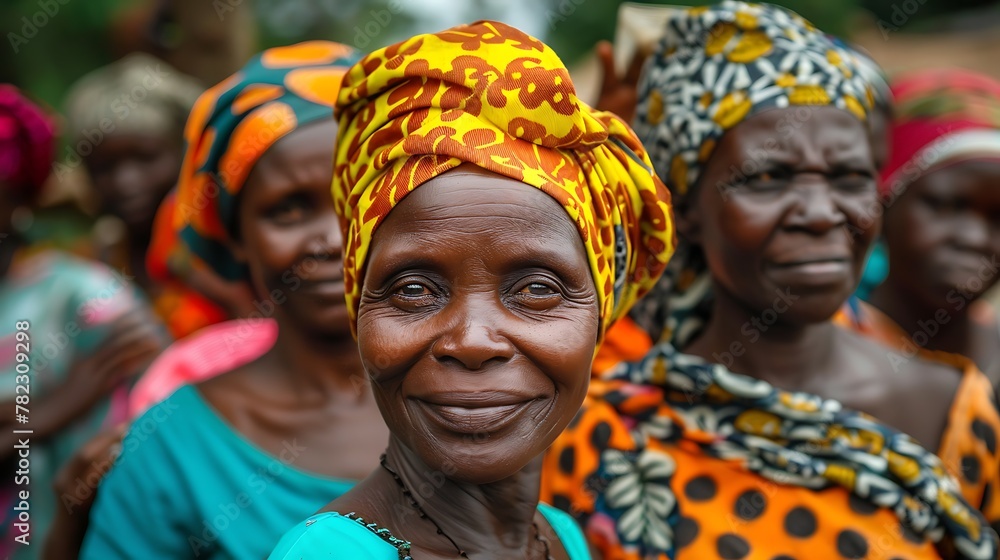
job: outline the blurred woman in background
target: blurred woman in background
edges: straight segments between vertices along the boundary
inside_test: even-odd
[[[41,547],[20,545],[13,539],[24,531],[17,530],[19,493],[30,490],[30,543],[43,540],[57,511],[73,503],[53,494],[51,488],[57,471],[91,436],[126,419],[128,386],[166,344],[166,334],[130,279],[103,266],[54,251],[23,254],[23,217],[30,209],[51,169],[55,136],[51,119],[12,86],[0,84],[0,233],[0,376],[3,380],[0,403],[10,413],[4,416],[0,455],[10,476],[0,487],[4,539],[0,551],[5,558],[26,559],[39,557]],[[30,467],[26,486],[16,482],[18,438],[30,440]],[[25,421],[15,417],[16,404],[23,404]],[[33,431],[29,436],[12,433],[19,428]]]
[[[277,342],[262,356],[201,383],[184,386],[137,419],[123,442],[124,452],[99,488],[80,558],[99,560],[142,558],[261,558],[267,554],[283,531],[353,485],[375,465],[388,436],[363,371],[345,308],[341,258],[342,243],[330,191],[333,150],[337,129],[331,110],[342,76],[357,55],[341,44],[317,41],[263,51],[237,73],[205,92],[194,105],[187,128],[187,146],[174,211],[175,244],[228,281],[249,283],[261,308],[278,323]],[[216,353],[240,342],[240,331],[215,345]]]
[[[66,110],[69,123],[68,137],[71,153],[81,160],[88,173],[103,218],[95,228],[96,257],[131,275],[153,301],[158,314],[163,318],[175,338],[180,338],[200,328],[220,321],[235,312],[230,301],[239,290],[229,289],[219,280],[204,274],[193,280],[208,277],[208,282],[183,284],[177,280],[184,271],[152,277],[147,273],[146,260],[153,233],[157,209],[177,180],[181,165],[184,124],[192,105],[203,89],[194,81],[157,59],[145,54],[132,54],[112,64],[89,73],[76,83],[67,95]]]
[[[953,353],[969,357],[997,384],[1000,380],[1000,317],[983,296],[1000,278],[1000,84],[991,78],[961,69],[921,71],[900,77],[892,83],[897,107],[891,123],[891,150],[880,191],[885,205],[884,238],[888,249],[889,269],[885,282],[873,291],[868,301],[878,309],[869,309],[868,319],[877,338],[911,358],[926,350]]]

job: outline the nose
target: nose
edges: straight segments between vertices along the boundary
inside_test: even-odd
[[[816,175],[804,179],[793,189],[794,207],[788,216],[788,225],[800,228],[815,234],[823,234],[846,223],[846,217],[834,197],[831,186],[825,177]]]
[[[480,298],[458,295],[452,299],[442,313],[451,314],[448,326],[433,344],[431,350],[434,357],[438,362],[473,371],[481,370],[492,363],[505,363],[513,358],[515,351],[512,342],[497,329],[496,323],[503,311],[485,303],[472,301]]]

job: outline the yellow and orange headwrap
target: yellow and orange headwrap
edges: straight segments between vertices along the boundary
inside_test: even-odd
[[[674,235],[668,192],[653,172],[648,157],[631,129],[615,115],[593,110],[578,99],[567,70],[554,52],[540,41],[502,23],[483,21],[437,33],[421,35],[367,55],[346,73],[337,103],[340,127],[335,159],[333,193],[345,240],[345,289],[353,330],[370,242],[378,226],[404,196],[432,178],[467,162],[538,188],[557,200],[576,224],[587,250],[592,274],[599,295],[601,334],[654,284],[674,249]]]

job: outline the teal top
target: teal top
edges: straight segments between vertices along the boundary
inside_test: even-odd
[[[303,449],[291,438],[277,457],[264,452],[235,431],[203,398],[194,386],[183,386],[167,399],[136,419],[123,443],[123,454],[99,487],[80,558],[84,560],[148,559],[259,560],[265,557],[285,531],[352,487],[354,482],[325,478],[296,469],[294,462]]]
[[[401,556],[397,547],[388,543],[386,537],[378,536],[371,530],[354,519],[332,512],[315,515],[297,525],[285,534],[267,560],[400,560]],[[539,504],[539,509],[560,540],[571,560],[591,560],[589,549],[581,530],[571,516],[546,504]]]

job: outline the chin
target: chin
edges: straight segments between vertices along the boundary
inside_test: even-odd
[[[822,323],[832,320],[837,313],[847,301],[851,293],[839,293],[835,294],[819,294],[803,295],[796,305],[789,309],[785,322],[805,325]]]
[[[488,442],[457,446],[451,445],[444,449],[435,450],[423,457],[425,463],[452,480],[468,484],[482,485],[494,483],[515,475],[529,464],[538,454],[527,454],[523,446],[505,445],[496,445]]]

